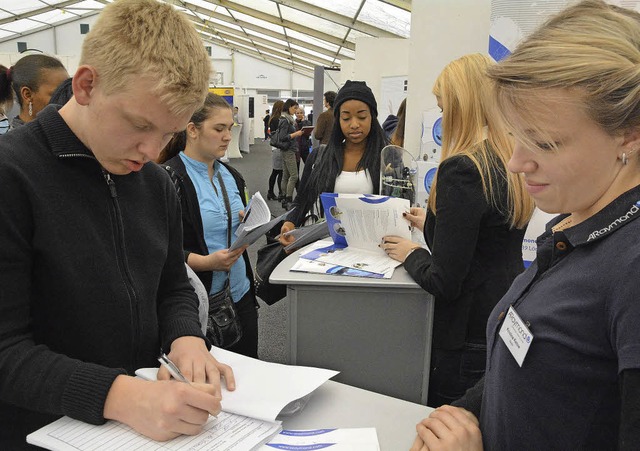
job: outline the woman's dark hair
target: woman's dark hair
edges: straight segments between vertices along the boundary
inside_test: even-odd
[[[200,128],[204,121],[211,117],[213,111],[217,109],[227,109],[232,110],[231,105],[222,97],[212,93],[208,93],[205,99],[203,106],[196,110],[189,121],[194,124],[196,128]],[[186,145],[186,129],[176,134],[160,153],[157,162],[162,164],[172,158],[185,149]]]
[[[293,106],[298,106],[298,103],[294,100],[290,98],[286,100],[283,107],[283,111],[287,113],[288,115],[289,109]]]
[[[0,64],[0,104],[3,104],[7,102],[12,99],[11,83],[10,78],[10,69]]]
[[[9,71],[9,78],[0,77],[0,92],[5,92],[5,83],[10,82],[18,101],[19,105],[22,106],[22,100],[20,92],[21,88],[26,86],[33,91],[37,91],[43,82],[42,71],[48,69],[65,69],[62,63],[57,58],[42,54],[33,54],[22,57]]]
[[[296,204],[310,209],[322,192],[333,192],[334,186],[329,183],[335,184],[335,179],[342,170],[344,158],[344,144],[345,138],[337,118],[333,127],[329,142],[323,150],[314,150],[314,152],[322,152],[316,158],[313,169],[303,192],[299,193]],[[366,139],[365,152],[356,167],[357,172],[366,168],[373,179],[375,174],[380,172],[380,152],[387,143],[386,137],[382,128],[377,119],[372,114],[371,119],[371,128]],[[374,183],[374,193],[379,193],[379,187]]]
[[[72,82],[72,78],[68,78],[59,85],[53,93],[49,101],[49,104],[65,105],[70,99],[73,95]]]

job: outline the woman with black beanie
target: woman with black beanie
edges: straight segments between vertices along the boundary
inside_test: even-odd
[[[294,241],[294,237],[285,237],[284,233],[302,225],[309,214],[324,215],[318,198],[322,192],[373,194],[379,194],[380,166],[380,152],[387,143],[384,133],[377,119],[377,102],[370,88],[362,81],[349,81],[338,92],[333,108],[335,120],[329,143],[310,154],[307,160],[300,183],[297,196],[293,204],[295,208],[288,216],[281,229],[281,244],[289,244]]]

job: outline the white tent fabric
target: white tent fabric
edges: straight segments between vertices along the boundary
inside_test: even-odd
[[[410,30],[411,0],[189,0],[160,0],[172,4],[186,14],[193,22],[204,41],[255,57],[304,75],[312,75],[314,66],[339,67],[343,59],[353,59],[355,52],[355,40],[360,37],[385,37],[408,38]],[[112,0],[0,0],[0,42],[12,40],[55,26],[98,14]]]

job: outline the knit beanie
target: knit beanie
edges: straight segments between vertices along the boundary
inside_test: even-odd
[[[367,104],[371,111],[372,117],[377,117],[378,115],[376,100],[371,90],[364,81],[354,81],[348,80],[338,92],[333,106],[334,116],[337,118],[340,112],[340,107],[346,100],[358,100]]]

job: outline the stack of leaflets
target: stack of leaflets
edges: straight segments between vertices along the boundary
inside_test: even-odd
[[[387,196],[348,194],[322,193],[321,198],[332,242],[320,241],[304,251],[299,261],[292,267],[291,271],[297,271],[345,275],[375,278],[391,278],[394,270],[401,263],[389,257],[379,246],[384,236],[392,235],[411,240],[411,225],[402,215],[410,210],[409,200]]]

